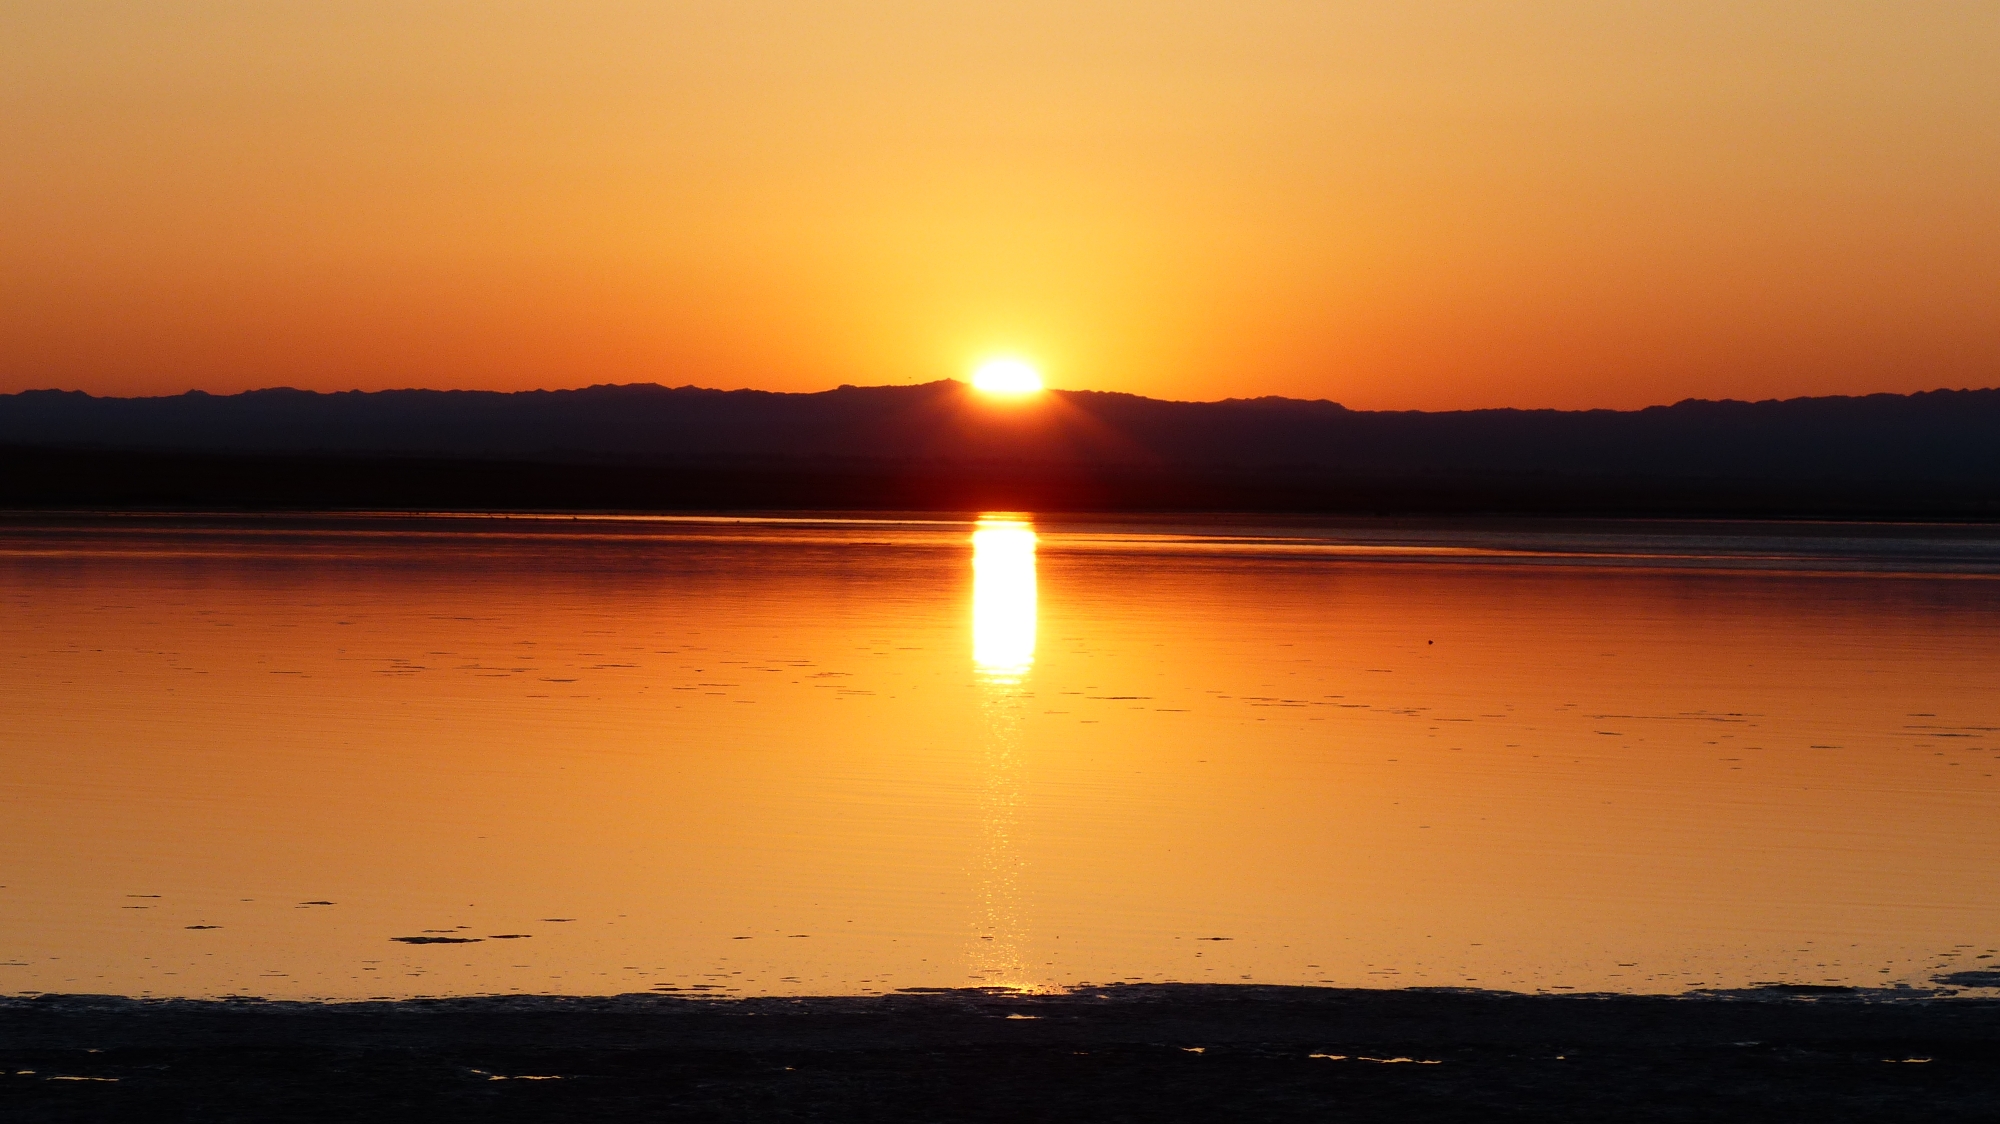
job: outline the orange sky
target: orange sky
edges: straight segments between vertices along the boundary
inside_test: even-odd
[[[959,376],[981,355],[1014,351],[1042,362],[1052,384],[1200,399],[1266,394],[1332,398],[1356,407],[1635,406],[1694,396],[1764,397],[2000,384],[2000,5],[1976,2],[1353,2],[1349,0],[650,3],[355,0],[336,5],[25,0],[7,6],[0,60],[0,391],[59,385],[118,395],[269,386],[531,388],[637,381],[793,390]]]

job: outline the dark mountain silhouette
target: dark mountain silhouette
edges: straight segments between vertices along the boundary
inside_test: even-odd
[[[2000,510],[2000,389],[1751,402],[1694,400],[1636,411],[1485,410],[1437,413],[1352,411],[1332,402],[1268,398],[1187,404],[1113,393],[1057,391],[1025,401],[997,401],[951,381],[797,394],[630,385],[547,392],[407,391],[320,393],[283,389],[123,400],[47,390],[0,396],[0,435],[10,482],[0,485],[0,502],[20,505],[189,502],[513,506],[524,487],[544,506],[958,506],[1014,497],[1059,506],[1514,509],[1607,510],[1781,509],[1984,514]],[[256,464],[263,481],[219,486]],[[339,479],[376,483],[343,493]]]

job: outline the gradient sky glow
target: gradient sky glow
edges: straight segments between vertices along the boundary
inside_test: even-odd
[[[1689,397],[1761,397],[2000,385],[2000,3],[1355,1],[1350,0],[626,3],[0,0],[0,391],[56,385],[118,395],[273,386],[533,388],[637,381],[793,390],[958,377],[993,353],[1033,358],[1054,385],[1203,399],[1268,394],[1332,398],[1356,407],[1637,406]]]

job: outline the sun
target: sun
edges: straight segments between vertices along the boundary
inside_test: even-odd
[[[1013,396],[1029,394],[1041,391],[1044,385],[1040,372],[1029,362],[1016,358],[994,358],[982,362],[972,373],[972,385],[977,390],[988,394]]]

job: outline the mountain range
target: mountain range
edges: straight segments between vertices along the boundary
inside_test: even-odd
[[[1280,505],[1313,509],[1424,495],[1505,508],[1529,496],[1591,497],[1583,506],[1657,503],[1662,495],[1707,496],[1696,507],[1744,496],[1818,497],[1806,505],[1849,502],[1986,511],[2000,507],[2000,388],[1746,402],[1693,400],[1635,411],[1478,410],[1449,412],[1354,411],[1332,402],[1260,397],[1194,404],[1097,391],[1052,391],[1013,401],[982,395],[953,380],[913,386],[848,387],[808,394],[633,385],[516,393],[412,390],[324,393],[288,389],[116,399],[54,390],[0,395],[0,444],[15,481],[0,484],[0,503],[123,502],[48,475],[116,482],[121,472],[211,475],[254,461],[300,482],[299,503],[340,502],[314,472],[418,481],[442,472],[464,478],[472,465],[597,479],[638,506],[732,506],[817,496],[804,506],[856,506],[951,498],[954,486],[1012,481],[1023,499],[1115,507],[1242,506],[1262,493]],[[841,499],[838,480],[900,481],[901,494]],[[498,482],[466,494],[477,507],[508,499]],[[654,500],[629,497],[634,482],[651,480]],[[738,486],[753,477],[769,492],[759,498]]]

